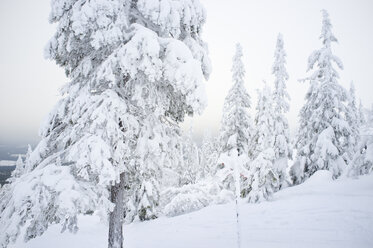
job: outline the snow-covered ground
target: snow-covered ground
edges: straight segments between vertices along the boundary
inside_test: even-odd
[[[373,175],[363,176],[358,179],[340,179],[332,182],[329,172],[319,171],[302,185],[282,190],[274,195],[273,201],[256,204],[241,203],[241,226],[242,248],[284,247],[288,248],[295,247],[299,248],[314,247],[334,247],[338,248],[349,247],[373,247]],[[156,220],[140,223],[135,223],[125,226],[125,248],[231,248],[236,247],[236,235],[235,212],[233,204],[211,206],[196,212],[172,218],[162,217]],[[56,226],[50,228],[46,234],[25,244],[21,240],[9,247],[26,248],[103,248],[107,247],[107,227],[99,222],[99,218],[91,217],[82,217],[80,221],[80,231],[76,234],[60,233],[60,228]]]

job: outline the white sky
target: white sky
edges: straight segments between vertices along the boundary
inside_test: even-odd
[[[373,101],[371,96],[373,88],[373,10],[373,1],[367,0],[255,0],[200,0],[207,10],[207,22],[204,29],[203,39],[208,43],[213,67],[213,71],[206,87],[209,100],[209,105],[202,116],[192,118],[194,129],[197,134],[201,134],[205,128],[216,133],[219,127],[224,98],[231,85],[231,62],[236,42],[240,42],[244,50],[244,60],[246,72],[246,86],[252,98],[252,111],[256,103],[256,89],[262,87],[262,81],[272,84],[271,68],[276,39],[278,32],[283,33],[288,59],[287,67],[290,77],[288,88],[292,100],[289,120],[292,130],[296,129],[298,112],[303,103],[308,84],[296,82],[298,79],[306,77],[307,58],[312,51],[320,47],[321,15],[320,10],[324,8],[328,10],[334,27],[333,30],[340,43],[334,46],[334,53],[341,58],[346,68],[340,72],[340,84],[349,88],[350,80],[354,81],[357,92],[357,96],[361,98],[365,106],[370,106]],[[26,143],[36,141],[39,126],[43,118],[51,109],[58,99],[58,88],[67,81],[62,70],[52,62],[44,59],[43,50],[45,45],[54,32],[54,27],[48,23],[50,0],[0,0],[0,144],[13,143]],[[190,125],[190,118],[184,126]]]

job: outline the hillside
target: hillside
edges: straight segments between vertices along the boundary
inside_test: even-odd
[[[349,247],[373,247],[373,237],[370,232],[373,228],[373,175],[363,176],[358,179],[340,179],[332,181],[329,172],[319,171],[307,181],[301,185],[285,189],[275,194],[273,201],[256,204],[241,203],[241,225],[242,247],[268,248],[273,247],[303,247],[334,247],[338,248]],[[170,218],[162,217],[156,220],[140,223],[135,223],[125,226],[125,248],[217,248],[236,247],[236,232],[234,204],[226,204],[207,207],[199,211],[176,217]],[[81,226],[80,230],[76,235],[68,233],[60,234],[60,229],[57,225],[49,229],[46,234],[25,244],[20,240],[9,247],[16,248],[51,248],[78,248],[107,247],[107,226],[101,223],[97,217],[81,217],[80,222]]]

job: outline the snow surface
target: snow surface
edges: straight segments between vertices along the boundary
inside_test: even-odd
[[[373,174],[362,176],[358,179],[343,178],[333,181],[331,173],[327,171],[319,171],[302,185],[284,189],[274,194],[273,201],[256,204],[249,204],[242,202],[240,207],[241,221],[241,247],[253,247],[257,248],[282,247],[286,248],[297,247],[326,247],[330,248],[357,247],[373,247]],[[192,213],[170,218],[164,217],[151,221],[133,223],[124,227],[125,239],[124,248],[219,248],[236,247],[236,224],[234,203],[222,205],[214,205]],[[76,235],[66,232],[61,235],[59,226],[53,226],[43,235],[25,244],[22,240],[9,246],[15,248],[49,248],[53,244],[53,248],[78,248],[107,247],[107,225],[100,223],[99,217],[92,217],[82,216],[80,220],[80,230]]]

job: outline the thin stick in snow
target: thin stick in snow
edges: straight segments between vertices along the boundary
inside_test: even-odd
[[[240,162],[238,154],[237,152],[234,157],[233,163],[234,163],[235,182],[235,202],[236,220],[236,227],[237,243],[237,247],[240,248],[241,246],[240,230],[239,215],[239,206],[238,202],[240,195],[240,185],[239,176],[238,163],[240,163]]]

